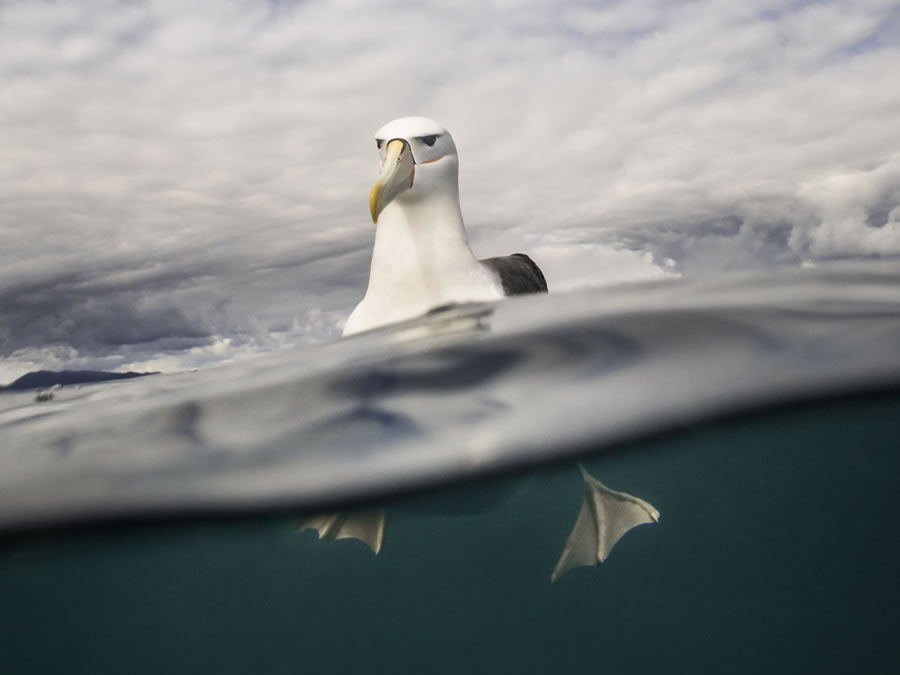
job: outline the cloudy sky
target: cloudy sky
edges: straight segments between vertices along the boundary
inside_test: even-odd
[[[0,384],[35,368],[183,369],[339,335],[343,320],[364,292],[374,231],[367,212],[367,190],[378,172],[373,132],[392,117],[424,114],[449,127],[460,151],[462,207],[476,253],[485,256],[525,250],[543,266],[552,291],[676,274],[689,276],[773,265],[797,265],[839,257],[900,255],[900,0],[809,2],[720,0],[608,2],[497,0],[460,12],[458,2],[377,0],[188,2],[139,0],[50,2],[0,1]]]

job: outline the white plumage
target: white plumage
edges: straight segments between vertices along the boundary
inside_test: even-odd
[[[481,262],[475,257],[468,242],[460,206],[458,179],[459,162],[455,143],[446,128],[431,119],[408,117],[391,121],[376,132],[376,142],[379,147],[382,171],[370,194],[370,207],[377,226],[367,293],[346,321],[344,335],[419,316],[435,306],[454,303],[496,300],[513,293],[546,291],[546,284],[527,291],[509,291],[511,279],[502,277],[522,270],[538,275],[543,284],[543,276],[531,260],[522,255],[510,265],[503,257]]]

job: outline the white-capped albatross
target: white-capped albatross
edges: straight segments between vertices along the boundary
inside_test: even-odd
[[[463,302],[490,301],[513,295],[547,292],[547,283],[540,269],[529,256],[520,253],[478,261],[470,248],[460,207],[458,176],[459,166],[456,145],[447,129],[435,121],[420,117],[405,117],[388,123],[376,132],[375,138],[380,157],[381,173],[370,192],[370,214],[377,228],[366,295],[347,320],[344,331],[347,335],[418,316],[437,306]]]
[[[470,248],[460,208],[457,151],[450,133],[438,122],[420,117],[404,117],[388,123],[376,132],[375,140],[380,153],[381,173],[370,192],[370,214],[377,228],[366,295],[350,315],[344,329],[344,336],[423,315],[432,308],[453,303],[492,301],[515,295],[549,291],[542,271],[530,257],[521,253],[478,260]],[[634,526],[658,521],[658,512],[652,505],[636,497],[608,489],[581,467],[584,484],[584,502],[551,577],[554,582],[572,567],[602,563],[618,539]],[[331,539],[353,538],[363,540],[377,555],[383,544],[387,516],[383,508],[364,511],[315,515],[302,521],[299,529],[317,529],[320,538]]]

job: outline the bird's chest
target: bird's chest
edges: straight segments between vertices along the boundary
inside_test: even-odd
[[[440,231],[417,234],[405,232],[391,238],[387,245],[377,246],[374,252],[367,297],[378,303],[383,311],[390,312],[391,308],[405,317],[420,314],[435,306],[452,302],[488,301],[503,297],[502,288],[492,275],[474,257],[466,242],[450,232],[444,237]]]

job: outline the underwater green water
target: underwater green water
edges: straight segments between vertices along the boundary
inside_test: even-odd
[[[297,533],[293,518],[279,515],[244,521],[73,530],[0,540],[0,673],[499,673],[599,672],[612,673],[706,672],[894,673],[900,660],[900,527],[896,499],[900,467],[900,398],[882,397],[778,412],[686,430],[585,461],[591,473],[610,487],[642,497],[662,512],[659,524],[641,526],[625,535],[601,567],[575,569],[553,585],[549,577],[577,514],[583,491],[575,464],[390,504],[384,550],[376,557],[361,541],[318,541],[314,532]],[[439,515],[478,500],[490,505],[493,492],[500,505],[477,515]]]

